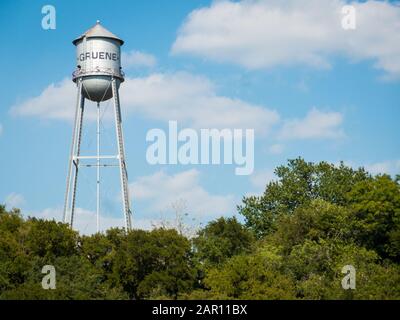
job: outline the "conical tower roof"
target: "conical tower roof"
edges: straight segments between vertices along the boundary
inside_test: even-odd
[[[77,42],[85,37],[87,38],[91,38],[98,37],[114,39],[120,42],[121,46],[124,42],[124,41],[106,29],[101,25],[99,20],[98,19],[95,25],[73,41],[74,46]]]

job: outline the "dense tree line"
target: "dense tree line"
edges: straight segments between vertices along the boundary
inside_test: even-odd
[[[245,197],[237,212],[245,219],[243,224],[235,218],[220,218],[209,223],[197,233],[196,237],[189,239],[174,229],[159,228],[150,231],[134,230],[127,234],[121,229],[114,228],[100,234],[81,236],[64,224],[32,218],[24,219],[18,209],[6,210],[5,206],[0,206],[0,299],[270,299],[400,299],[400,176],[394,179],[387,175],[372,176],[362,168],[355,170],[342,164],[336,166],[324,162],[313,164],[299,158],[275,169],[277,179],[267,184],[264,195]],[[45,290],[41,288],[42,266],[55,265],[57,276],[57,289]],[[342,269],[346,265],[353,265],[356,270],[356,290],[344,290],[341,285]]]

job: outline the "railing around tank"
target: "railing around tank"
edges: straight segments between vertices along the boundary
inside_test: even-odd
[[[85,76],[94,75],[98,74],[99,75],[109,75],[124,80],[125,74],[121,69],[117,74],[114,69],[108,68],[97,68],[89,70],[82,69],[78,68],[72,74],[72,79],[74,80],[77,78]]]

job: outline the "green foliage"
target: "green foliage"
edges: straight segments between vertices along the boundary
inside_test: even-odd
[[[307,240],[317,241],[321,239],[329,239],[333,241],[347,242],[352,240],[354,230],[352,218],[350,210],[340,206],[321,200],[313,200],[307,205],[300,206],[290,215],[282,215],[279,220],[276,227],[276,232],[267,238],[283,247],[285,252],[292,250],[293,246],[303,243]]]
[[[361,248],[353,244],[343,244],[339,242],[334,242],[321,240],[320,242],[306,240],[304,244],[295,246],[290,254],[287,258],[287,268],[292,275],[296,279],[297,295],[300,298],[311,299],[400,299],[400,278],[398,272],[398,266],[392,265],[381,265],[377,254],[373,251]],[[341,286],[341,279],[345,276],[341,272],[342,267],[346,265],[351,265],[355,267],[356,271],[356,290],[344,290]]]
[[[189,240],[178,234],[175,230],[155,229],[150,232],[139,230],[135,230],[129,233],[116,254],[115,261],[115,265],[113,269],[114,277],[123,287],[130,297],[134,299],[153,298],[161,296],[167,296],[176,299],[178,295],[192,288],[195,280],[195,272],[191,264],[191,246]]]
[[[27,248],[29,248],[31,254],[37,256],[47,258],[50,260],[55,257],[66,256],[70,256],[76,253],[76,245],[78,237],[77,233],[69,228],[67,224],[58,223],[54,221],[39,220],[34,218],[28,220],[27,225],[27,232],[25,236],[25,241]]]
[[[361,182],[355,185],[353,189],[347,194],[348,201],[355,218],[359,235],[358,237],[359,243],[375,250],[383,257],[389,257],[400,263],[400,185],[394,181],[387,175],[383,175],[371,180]]]
[[[122,291],[120,286],[110,286],[109,282],[103,281],[104,277],[100,270],[92,265],[87,257],[79,254],[78,249],[79,239],[77,233],[71,230],[67,225],[50,221],[31,219],[24,221],[17,209],[7,213],[4,207],[0,207],[0,299],[96,299],[127,298],[127,294]],[[56,268],[57,290],[44,290],[41,285],[43,275],[41,272],[43,265],[53,264]]]
[[[263,242],[267,242],[280,248],[285,267],[284,274],[295,282],[297,298],[314,299],[400,299],[399,257],[400,251],[400,189],[398,177],[394,180],[387,175],[372,177],[362,169],[356,170],[346,167],[343,163],[338,167],[322,162],[318,164],[308,163],[301,159],[289,160],[287,166],[278,167],[275,172],[279,180],[267,184],[265,193],[260,197],[245,198],[242,205],[239,209],[246,219],[246,224]],[[341,268],[349,263],[357,269],[357,290],[345,291],[341,286],[342,273]]]
[[[262,248],[265,250],[258,250],[255,254],[234,256],[225,262],[222,266],[211,269],[204,280],[206,286],[209,290],[209,294],[210,298],[223,299],[295,299],[295,289],[294,282],[282,272],[282,264],[281,257],[274,252],[276,248]]]
[[[277,220],[283,215],[292,214],[295,209],[301,206],[306,205],[311,201],[317,199],[321,199],[336,205],[346,205],[347,201],[346,195],[356,183],[370,179],[369,175],[362,169],[354,170],[346,166],[342,163],[338,166],[322,162],[315,164],[307,162],[300,158],[289,161],[287,166],[280,166],[276,168],[275,173],[279,180],[269,182],[263,195],[259,197],[252,196],[243,199],[243,205],[238,207],[239,211],[246,219],[246,225],[260,238],[273,232],[276,230]]]
[[[249,251],[253,242],[253,236],[243,225],[239,223],[235,217],[231,218],[226,218],[222,217],[214,221],[211,221],[206,227],[198,232],[198,236],[193,240],[196,256],[201,263],[207,266],[211,266],[220,264],[230,257]]]
[[[239,210],[246,220],[244,226],[235,218],[220,218],[209,223],[191,241],[173,229],[135,230],[129,232],[116,228],[89,236],[81,236],[64,224],[32,218],[24,219],[18,209],[7,210],[0,204],[0,299],[400,299],[400,175],[394,179],[386,175],[372,177],[362,169],[354,170],[342,164],[336,166],[323,162],[315,164],[297,158],[276,169],[277,180],[268,184],[262,196],[245,198]],[[56,266],[56,290],[42,290],[42,267],[48,264]],[[356,269],[356,290],[344,290],[341,285],[343,277],[342,268],[350,264]]]

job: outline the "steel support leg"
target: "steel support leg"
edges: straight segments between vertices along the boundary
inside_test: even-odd
[[[78,172],[79,157],[80,153],[80,146],[82,134],[82,123],[84,111],[84,97],[82,93],[82,80],[78,78],[78,88],[76,108],[72,142],[70,155],[68,172],[67,177],[67,188],[65,197],[64,210],[64,215],[63,219],[65,223],[69,222],[70,227],[72,228],[73,224],[74,213],[76,196],[76,191]]]
[[[131,230],[131,216],[132,214],[130,204],[130,199],[128,187],[128,178],[126,166],[124,144],[122,128],[122,122],[118,90],[116,81],[117,81],[114,77],[112,80],[112,89],[114,105],[115,122],[118,147],[118,155],[120,171],[120,175],[122,192],[122,197],[123,207],[125,219],[125,227],[126,231]]]
[[[81,79],[78,79],[77,90],[77,96],[75,112],[74,120],[74,124],[72,138],[70,154],[68,165],[68,170],[66,184],[66,190],[64,203],[63,220],[64,223],[68,223],[69,213],[70,189],[71,185],[71,180],[73,168],[73,159],[75,150],[76,136],[78,121],[79,116],[80,118],[80,104],[82,92],[82,86]]]

